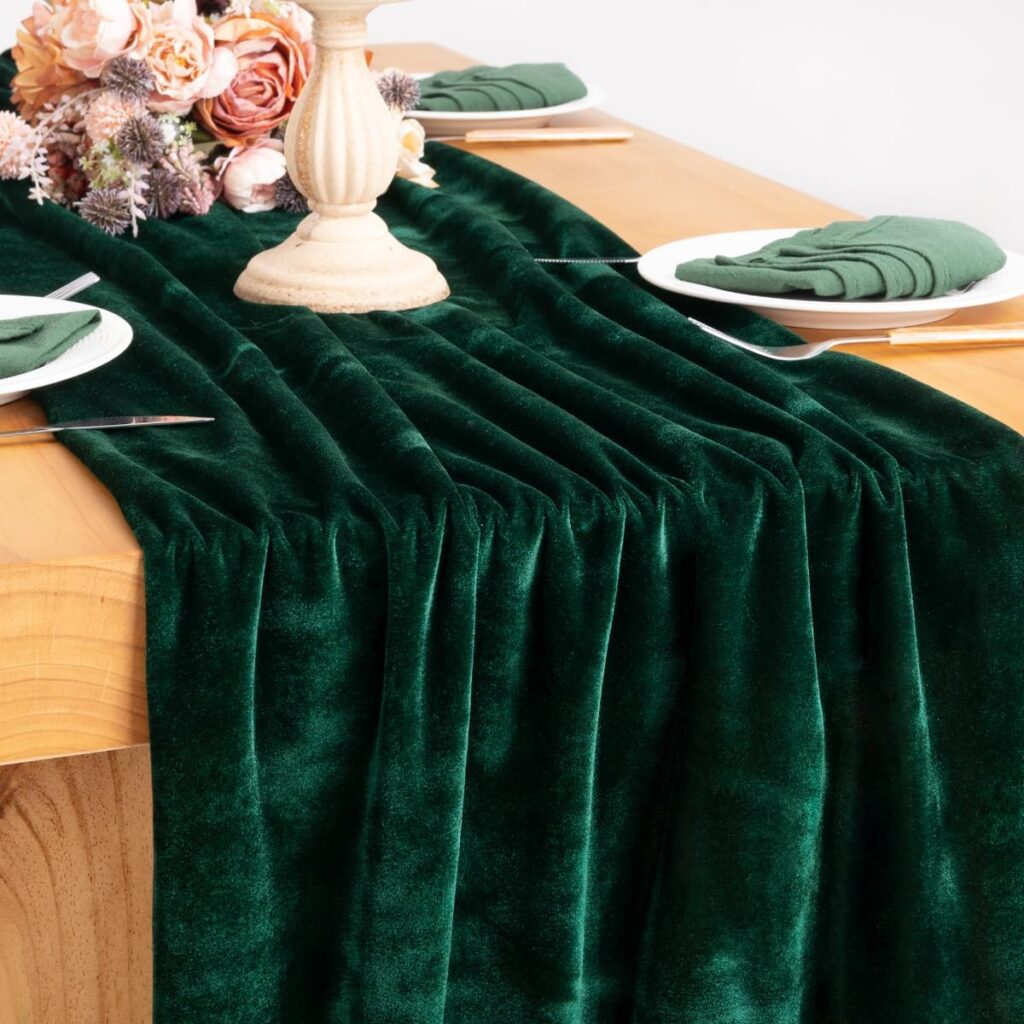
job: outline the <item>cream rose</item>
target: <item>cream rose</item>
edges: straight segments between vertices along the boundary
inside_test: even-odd
[[[52,19],[48,19],[44,31],[64,48],[62,59],[67,66],[82,73],[89,78],[97,78],[105,64],[112,58],[122,55],[140,56],[148,43],[149,21],[147,9],[141,2],[131,3],[127,0],[66,0],[54,8]],[[35,18],[37,26],[42,19],[37,11]]]
[[[422,160],[425,150],[426,133],[421,124],[413,119],[399,120],[398,130],[399,136],[399,158],[397,172],[398,176],[429,188],[438,188],[437,183],[433,180],[436,172]]]
[[[156,87],[149,104],[151,109],[178,114],[186,114],[196,101],[217,95],[227,87],[237,71],[237,61],[229,48],[216,46],[212,27],[203,19],[198,17],[195,0],[170,0],[163,5],[150,7],[152,31],[145,59],[153,75]]]
[[[283,178],[287,170],[283,142],[275,139],[265,139],[250,146],[233,150],[229,156],[221,158],[216,165],[223,188],[223,197],[228,204],[246,214],[273,210],[277,205],[275,196],[277,182]]]

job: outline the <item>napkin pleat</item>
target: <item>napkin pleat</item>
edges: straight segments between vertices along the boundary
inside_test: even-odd
[[[559,105],[582,98],[588,92],[585,84],[563,64],[520,64],[503,67],[478,66],[459,71],[441,72],[422,81],[419,109],[434,112],[456,111],[469,112],[493,112],[536,109]]]
[[[883,216],[860,222],[838,222],[819,229],[807,230],[774,242],[753,253],[735,257],[724,256],[690,261],[677,268],[678,279],[749,294],[778,294],[807,290],[821,297],[850,300],[874,298],[885,300],[937,297],[962,288],[1002,268],[1006,255],[992,239],[967,225],[956,222],[922,218]]]
[[[95,329],[100,319],[99,310],[85,309],[58,314],[47,314],[0,320],[0,378],[15,376],[38,368],[54,360]]]

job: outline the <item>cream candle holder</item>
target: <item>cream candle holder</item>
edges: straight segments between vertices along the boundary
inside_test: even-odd
[[[397,168],[399,147],[396,119],[381,97],[365,60],[366,18],[379,5],[403,0],[298,0],[315,18],[314,40],[318,49],[311,74],[290,118],[284,145],[289,173],[297,188],[308,198],[311,212],[287,241],[254,257],[235,285],[235,295],[251,302],[307,306],[318,312],[361,312],[410,309],[438,302],[449,295],[448,285],[431,258],[400,244],[374,210],[378,199],[390,186]]]

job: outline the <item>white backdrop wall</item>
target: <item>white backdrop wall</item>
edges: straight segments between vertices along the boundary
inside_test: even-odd
[[[380,9],[371,18],[371,34],[378,41],[427,40],[442,42],[494,64],[524,60],[562,60],[611,92],[608,109],[635,122],[862,214],[890,212],[960,218],[992,233],[1004,245],[1024,251],[1024,0],[724,0],[637,0],[621,5],[601,0],[416,0]],[[30,0],[0,0],[0,39],[13,40],[14,25],[30,9]]]

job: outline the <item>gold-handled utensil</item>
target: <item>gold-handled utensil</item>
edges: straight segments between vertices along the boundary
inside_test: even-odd
[[[813,358],[836,346],[870,343],[885,343],[901,346],[941,346],[951,348],[966,348],[1017,345],[1024,345],[1024,322],[980,325],[966,324],[897,328],[879,334],[834,338],[788,346],[772,347],[756,345],[719,330],[691,317],[689,321],[709,335],[766,358],[782,361],[799,361]]]
[[[1019,344],[1024,342],[1024,322],[1010,322],[1001,324],[974,324],[934,325],[892,329],[877,338],[895,345],[953,345],[959,347],[981,345]],[[863,342],[871,340],[867,335],[855,340]],[[838,343],[843,343],[843,339],[838,339]]]
[[[634,137],[634,132],[629,129],[590,127],[568,127],[562,128],[508,129],[482,129],[472,130],[464,134],[431,137],[427,141],[446,142],[460,141],[470,145],[489,144],[570,143],[604,143],[628,141]]]

